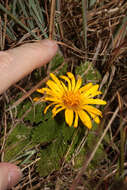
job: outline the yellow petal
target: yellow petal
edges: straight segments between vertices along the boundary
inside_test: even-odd
[[[52,113],[53,113],[53,117],[61,111],[65,109],[65,107],[58,104],[53,108]]]
[[[98,116],[97,115],[94,119],[94,121],[98,124],[100,124],[100,120]]]
[[[56,97],[45,97],[45,101],[51,101],[56,103],[54,104],[61,103],[61,100]]]
[[[54,80],[56,84],[60,84],[60,80],[52,73],[50,73],[50,77]]]
[[[63,91],[63,86],[61,85],[61,81],[52,73],[50,73],[51,78],[55,81],[56,85],[60,87],[59,88]]]
[[[70,126],[72,126],[73,120],[73,116],[74,114],[72,109],[66,109],[65,112],[65,117],[66,123]]]
[[[41,92],[46,93],[47,96],[47,94],[50,95],[56,94],[54,95],[59,94],[57,91],[54,91],[49,88],[41,88],[43,89],[39,89],[41,90],[40,93],[43,93]],[[39,90],[38,91],[39,93]]]
[[[72,86],[71,90],[74,90],[75,86],[75,77],[74,76],[71,72],[67,72],[68,77],[71,79],[71,86]]]
[[[50,107],[55,103],[53,103],[49,104],[49,105],[45,107],[44,112],[45,115],[46,113],[49,108]]]
[[[56,84],[56,83],[51,80],[48,80],[46,84],[48,85],[48,87],[53,91],[61,93],[60,94],[64,92],[63,86],[61,89],[60,86]]]
[[[80,86],[81,88],[82,80],[80,76],[79,77],[75,86],[74,92],[77,92],[75,91],[79,90]]]
[[[94,120],[98,125],[100,122],[100,120],[98,116],[92,113],[89,113],[90,115]]]
[[[66,81],[67,81],[68,85],[68,89],[70,92],[72,88],[70,80],[68,77],[62,75],[62,76],[59,77],[63,79]]]
[[[75,116],[74,125],[75,128],[78,127],[78,114],[79,113],[75,112]]]
[[[62,80],[61,83],[65,91],[69,90],[67,88],[67,87],[63,82]]]
[[[36,102],[38,101],[40,102],[44,101],[44,97],[40,98],[38,97],[36,97],[32,100]]]
[[[99,99],[86,99],[83,101],[87,104],[95,104],[100,105],[98,104],[102,105],[105,105],[106,103],[106,101]]]
[[[40,98],[36,97],[32,100],[34,101],[35,101],[35,102],[40,100]]]
[[[84,125],[90,129],[92,128],[92,124],[90,118],[86,112],[82,110],[81,110],[77,112],[79,113],[78,114],[80,118]]]
[[[97,92],[97,91],[99,87],[99,85],[95,85],[90,88],[90,89],[83,93],[83,96],[87,97],[91,95],[96,92]]]
[[[44,88],[40,88],[42,89],[37,89],[36,91],[42,94],[44,94],[45,90],[44,92]]]
[[[84,109],[89,113],[90,112],[94,114],[98,115],[102,117],[102,112],[98,109],[92,106],[88,105],[84,105],[83,108]]]
[[[48,96],[53,97],[57,98],[55,97],[60,98],[62,98],[60,97],[64,94],[62,92],[60,93],[59,91],[48,89],[50,88],[43,88],[46,94],[44,95],[46,96],[50,97]]]
[[[98,95],[102,94],[102,92],[100,91],[95,91],[97,92],[93,92],[90,96],[89,94],[88,98],[92,98]]]
[[[93,85],[92,83],[89,83],[87,84],[81,88],[80,89],[81,94],[83,92],[85,92],[90,89]]]

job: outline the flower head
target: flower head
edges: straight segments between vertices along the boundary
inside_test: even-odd
[[[86,85],[81,87],[82,83],[82,80],[80,76],[79,76],[77,81],[76,81],[74,76],[71,72],[67,72],[67,76],[63,75],[59,77],[63,80],[59,80],[52,72],[49,76],[53,79],[47,81],[47,86],[48,87],[36,90],[40,93],[45,94],[44,96],[44,100],[50,102],[48,106],[45,108],[44,113],[46,113],[49,108],[49,107],[54,106],[52,110],[53,117],[60,112],[60,111],[65,110],[65,120],[68,125],[71,126],[77,127],[78,125],[78,119],[80,118],[84,125],[90,129],[92,126],[91,117],[98,124],[100,123],[100,119],[99,116],[102,117],[102,112],[98,109],[90,105],[92,104],[96,104],[105,105],[106,101],[99,99],[95,99],[94,97],[98,95],[103,94],[99,91],[98,90],[99,86],[98,84],[94,85],[91,83],[86,84]],[[39,98],[36,98],[33,100],[38,101]],[[65,83],[63,81],[64,79]]]

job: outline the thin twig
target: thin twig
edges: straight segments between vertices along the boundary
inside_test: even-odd
[[[4,159],[4,150],[6,138],[7,130],[7,122],[6,113],[4,113],[4,135],[1,149],[1,161],[5,160]]]
[[[86,52],[85,56],[87,57],[87,0],[82,0],[82,8],[83,22],[83,28],[84,42],[84,46],[86,50]]]
[[[51,3],[51,10],[50,19],[49,32],[49,39],[53,39],[54,28],[55,14],[56,0],[52,0]]]
[[[70,189],[71,190],[75,190],[77,186],[80,181],[82,175],[83,175],[87,168],[89,164],[92,160],[98,148],[101,143],[107,132],[111,126],[111,125],[115,118],[119,110],[119,106],[118,106],[115,111],[113,115],[112,116],[112,117],[109,122],[102,135],[96,145],[94,149],[91,153],[88,159],[84,161],[84,165],[83,166],[73,181],[72,185]]]

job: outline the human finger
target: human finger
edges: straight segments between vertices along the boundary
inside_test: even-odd
[[[0,190],[5,190],[10,188],[17,184],[22,175],[20,170],[19,167],[16,166],[16,165],[8,163],[2,162],[4,163],[0,163]]]
[[[54,55],[56,54],[57,50],[57,44],[55,41],[46,39],[38,42],[33,43],[29,43],[21,46],[4,52],[0,52],[0,93],[1,93],[7,89],[10,86],[25,76],[31,72],[35,69],[44,65],[51,60]]]

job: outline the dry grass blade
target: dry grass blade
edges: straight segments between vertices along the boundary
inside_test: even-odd
[[[86,0],[82,0],[82,7],[83,21],[83,27],[84,41],[84,48],[87,49],[87,15],[88,1]],[[87,56],[87,51],[86,53],[86,58]]]
[[[31,30],[20,21],[12,14],[0,3],[0,9],[8,15],[17,23],[24,29],[32,35],[35,39],[39,39],[35,34],[30,31]]]
[[[122,178],[126,173],[127,161],[126,140],[123,152],[124,158],[119,159],[120,151],[119,147],[122,143],[120,134],[123,127],[123,137],[125,139],[127,122],[127,63],[126,65],[127,56],[126,52],[127,48],[127,14],[127,2],[124,0],[104,0],[100,1],[92,0],[89,1],[85,0],[80,1],[76,0],[44,0],[46,1],[36,0],[21,1],[17,0],[9,1],[0,0],[0,50],[6,50],[28,42],[32,43],[37,39],[49,38],[56,40],[60,50],[55,58],[43,68],[34,71],[25,78],[7,90],[0,98],[0,102],[1,158],[2,161],[11,161],[21,167],[24,176],[18,185],[13,189],[17,190],[21,189],[50,190],[54,189],[58,190],[67,189],[82,189],[86,190],[93,189],[112,189],[112,186],[117,176],[121,177],[120,166],[123,171]],[[45,102],[33,104],[32,100],[36,94],[36,89],[42,87],[49,78],[49,72],[64,74],[69,71],[72,71],[74,75],[81,75],[83,83],[91,82],[100,84],[100,91],[104,92],[101,97],[107,101],[104,118],[99,126],[94,126],[88,136],[83,130],[80,135],[79,131],[85,129],[81,126],[67,141],[67,146],[65,152],[63,152],[65,142],[63,139],[59,142],[59,146],[63,149],[58,148],[62,152],[62,156],[57,158],[59,161],[59,166],[43,176],[38,170],[38,166],[44,166],[48,163],[56,165],[55,159],[47,161],[51,155],[54,155],[55,149],[47,155],[48,150],[50,142],[46,139],[44,143],[39,143],[44,137],[36,144],[31,144],[34,132],[42,129],[45,123],[47,124],[49,120],[47,118],[50,114],[50,109],[45,118],[42,112]],[[11,142],[17,138],[22,145],[25,137],[25,145],[13,155],[9,157],[17,148],[15,143],[11,145]],[[58,129],[54,132],[63,135],[60,130],[61,124],[60,122]],[[46,158],[46,162],[39,165],[40,160],[44,160],[44,155]],[[56,138],[51,142],[51,146],[56,142]],[[30,136],[25,133],[31,130]],[[46,133],[51,131],[45,127]],[[44,133],[40,132],[37,137]],[[27,136],[29,140],[26,144]],[[76,141],[79,134],[80,138]],[[23,129],[26,132],[22,134]],[[8,152],[12,147],[12,151]],[[40,127],[43,122],[42,128]]]
[[[101,143],[107,132],[111,126],[111,125],[119,111],[119,107],[118,106],[111,118],[102,135],[99,140],[95,146],[94,150],[92,151],[90,155],[87,159],[86,161],[85,159],[83,166],[75,178],[70,189],[71,190],[76,190],[77,187],[79,182],[80,182],[81,176],[83,175],[87,168],[89,164],[93,158],[97,150]]]
[[[56,0],[52,0],[51,3],[51,10],[50,19],[49,32],[49,39],[53,39],[54,29],[55,13],[56,4]]]

